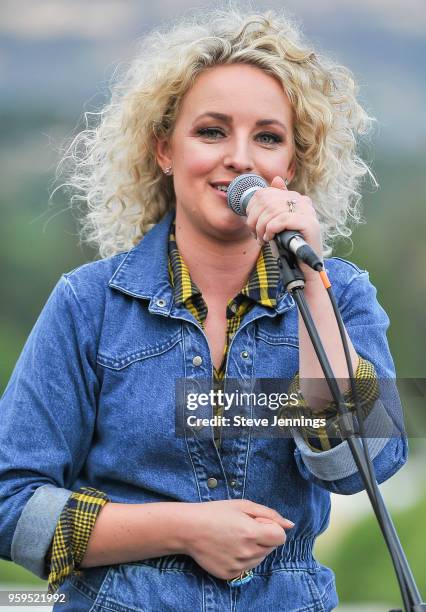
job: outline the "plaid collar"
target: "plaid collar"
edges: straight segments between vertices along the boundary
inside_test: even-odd
[[[271,308],[276,306],[277,285],[280,279],[279,270],[268,243],[260,251],[256,264],[253,268],[245,285],[234,299],[238,304],[248,299]],[[168,247],[169,259],[169,274],[174,294],[175,304],[182,305],[191,297],[194,304],[199,304],[201,309],[203,301],[200,291],[191,278],[189,271],[178,250],[175,235],[175,222],[173,221],[170,228]]]

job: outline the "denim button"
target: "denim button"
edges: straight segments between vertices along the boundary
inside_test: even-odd
[[[243,351],[241,352],[241,356],[243,359],[247,359],[249,357],[249,353],[247,351]]]
[[[160,307],[164,307],[166,305],[166,301],[163,299],[161,298],[156,301],[156,305]]]
[[[238,483],[237,482],[236,480],[231,480],[229,483],[230,486],[232,487],[236,487]]]
[[[213,478],[208,478],[207,482],[207,486],[211,489],[215,488],[216,487],[218,483],[217,479],[212,477]]]
[[[196,367],[201,365],[203,360],[201,356],[198,355],[194,357],[192,361],[193,365],[196,366]]]

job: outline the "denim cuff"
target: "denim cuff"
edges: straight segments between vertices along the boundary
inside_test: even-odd
[[[48,484],[37,488],[25,506],[18,521],[13,537],[11,548],[11,557],[14,562],[24,567],[31,572],[44,580],[48,580],[48,573],[45,566],[45,557],[52,541],[61,512],[72,492],[72,491]]]
[[[318,452],[313,451],[307,444],[299,431],[293,429],[293,436],[302,459],[308,470],[319,479],[326,481],[333,481],[353,475],[358,471],[350,449],[348,443],[344,441],[329,450]],[[372,410],[364,422],[365,429],[367,436],[366,440],[372,461],[378,455],[388,442],[390,437],[395,434],[395,427],[381,401],[377,400]]]

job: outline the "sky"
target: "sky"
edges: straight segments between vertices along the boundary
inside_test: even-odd
[[[111,39],[136,30],[139,23],[160,22],[168,17],[178,15],[191,8],[218,5],[210,2],[202,2],[194,3],[187,0],[161,0],[155,3],[136,2],[131,0],[93,0],[89,3],[83,0],[2,0],[0,32],[34,41],[69,35],[75,35],[90,39]],[[376,28],[392,34],[423,38],[426,31],[426,5],[423,0],[347,0],[343,3],[339,0],[320,0],[316,2],[309,0],[289,0],[285,2],[243,2],[239,4],[260,8],[285,7],[308,22],[315,22],[319,19],[332,25],[345,24],[348,15],[355,15],[366,24],[371,23]]]
[[[126,0],[2,0],[0,7],[0,109],[10,106],[23,107],[29,104],[56,108],[77,118],[84,108],[89,110],[107,98],[109,79],[132,57],[136,41],[151,28],[161,26],[188,13],[191,9],[218,6],[211,1],[161,0],[154,2]],[[393,146],[402,153],[423,153],[426,149],[426,122],[423,115],[426,104],[426,80],[423,66],[426,55],[426,3],[422,0],[292,0],[285,2],[240,0],[239,5],[260,11],[273,8],[289,12],[301,25],[303,30],[316,49],[321,50],[349,67],[354,73],[360,86],[360,97],[371,114],[377,117],[377,141],[384,151]]]

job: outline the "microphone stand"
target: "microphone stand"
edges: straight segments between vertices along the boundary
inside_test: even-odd
[[[391,518],[380,493],[374,473],[374,467],[369,456],[367,443],[362,442],[356,435],[360,432],[355,428],[357,424],[353,416],[344,403],[344,399],[337,383],[311,314],[303,292],[304,286],[304,275],[298,266],[295,256],[283,246],[278,238],[275,242],[279,256],[277,261],[283,286],[294,298],[306,327],[333,398],[338,408],[340,436],[346,440],[350,449],[381,529],[393,563],[400,589],[405,612],[417,612],[426,611],[426,603],[422,602],[420,594]],[[338,321],[341,335],[344,342],[343,325],[330,289],[328,289]],[[347,345],[344,354],[348,358]],[[348,362],[349,375],[352,370]],[[397,609],[389,612],[403,612]],[[352,389],[355,381],[351,380]],[[356,391],[353,398],[356,402]]]

